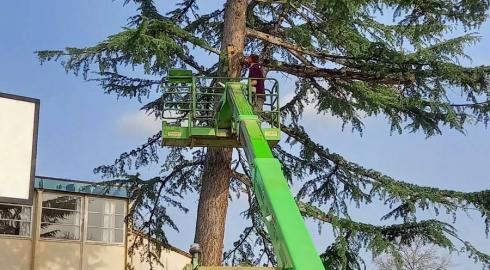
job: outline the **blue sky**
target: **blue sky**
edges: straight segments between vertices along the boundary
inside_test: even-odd
[[[142,105],[135,100],[118,99],[114,96],[105,95],[97,84],[68,74],[57,63],[47,63],[41,66],[33,51],[47,49],[61,49],[67,46],[80,47],[91,45],[120,30],[126,23],[127,18],[134,14],[134,6],[122,6],[122,1],[85,0],[81,1],[54,0],[50,1],[0,1],[0,92],[4,92],[41,99],[41,108],[37,168],[37,175],[79,179],[98,179],[91,170],[98,165],[111,163],[119,154],[144,141],[147,135],[157,132],[160,124],[137,111]],[[366,128],[362,137],[348,129],[342,131],[340,122],[333,118],[316,114],[313,109],[308,109],[304,117],[304,123],[314,139],[351,160],[383,172],[394,177],[418,184],[465,191],[474,191],[489,188],[489,176],[490,131],[482,126],[468,126],[466,135],[450,130],[444,130],[444,135],[428,139],[422,134],[391,135],[384,119],[375,118],[365,119]],[[468,217],[462,214],[456,225],[460,233],[486,252],[490,252],[490,240],[484,237],[484,230],[481,218],[474,214]],[[185,203],[192,209],[188,215],[176,217],[182,233],[170,233],[170,239],[175,246],[186,250],[192,241],[195,216],[196,196],[189,196]],[[486,23],[479,31],[483,37],[482,42],[467,50],[473,58],[472,65],[490,64],[488,49],[490,45],[490,24]],[[226,244],[230,245],[236,238],[238,223],[235,218],[244,207],[244,203],[239,200],[230,207]],[[382,214],[373,207],[354,210],[354,216],[363,221],[377,222]],[[309,224],[318,246],[323,249],[331,241],[330,234],[316,235],[316,225]],[[456,268],[481,269],[463,257],[455,257]],[[141,171],[147,175],[160,169],[156,165]],[[293,82],[285,79],[281,83],[286,91]]]

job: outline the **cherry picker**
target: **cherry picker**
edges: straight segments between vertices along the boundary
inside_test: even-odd
[[[194,76],[190,70],[173,69],[169,71],[163,98],[163,115],[162,144],[166,146],[199,147],[241,147],[244,151],[251,168],[252,183],[260,208],[261,213],[271,239],[278,264],[276,269],[289,270],[323,270],[324,267],[319,257],[282,171],[280,162],[274,157],[271,150],[280,140],[279,88],[276,79],[266,78],[266,89],[264,109],[258,114],[253,107],[254,93],[249,79],[244,79]],[[194,262],[191,269],[203,270],[235,269],[226,267],[206,267]],[[254,268],[237,268],[241,269],[256,269]]]

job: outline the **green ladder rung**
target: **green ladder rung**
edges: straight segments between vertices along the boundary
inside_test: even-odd
[[[195,269],[197,270],[281,270],[280,268],[272,267],[263,267],[243,266],[231,267],[229,266],[200,266]],[[190,264],[185,266],[184,270],[193,270],[191,265]]]
[[[253,266],[247,267],[229,267],[223,266],[225,267],[211,266],[201,266],[196,269],[198,270],[281,270],[280,268],[268,267],[251,267]]]
[[[168,73],[168,82],[173,83],[192,83],[193,80],[192,79],[193,75],[191,70],[181,69],[170,69]]]

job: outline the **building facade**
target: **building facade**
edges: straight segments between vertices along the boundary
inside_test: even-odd
[[[34,198],[32,206],[28,205],[0,203],[0,269],[5,270],[124,270],[128,265],[137,270],[144,270],[149,269],[148,263],[135,252],[133,256],[128,256],[128,250],[131,240],[134,236],[124,221],[128,208],[129,201],[126,190],[119,188],[102,188],[93,186],[91,182],[85,182],[45,177],[36,177]],[[190,261],[190,255],[175,248],[162,250],[160,261],[164,267],[158,267],[167,270],[182,270]]]

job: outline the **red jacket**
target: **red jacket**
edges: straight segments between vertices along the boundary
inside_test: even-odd
[[[249,68],[249,78],[258,78],[256,85],[255,86],[257,95],[258,94],[265,94],[265,91],[264,80],[260,80],[260,78],[265,78],[263,72],[262,66],[260,64],[256,63],[252,63]]]

